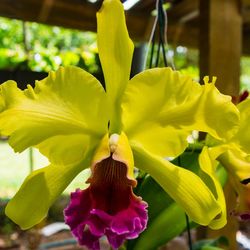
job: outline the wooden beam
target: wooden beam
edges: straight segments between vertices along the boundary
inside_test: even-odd
[[[213,76],[217,76],[217,86],[223,93],[231,95],[239,95],[240,64],[240,60],[242,44],[242,19],[237,0],[206,0],[208,1],[200,0],[200,74],[202,78],[206,75]]]
[[[73,5],[71,0],[46,0],[42,1],[26,0],[18,0],[18,2],[13,3],[13,0],[0,0],[0,16],[34,22],[45,23],[43,24],[53,25],[82,30],[87,31],[91,31],[96,32],[96,14],[101,4],[93,4],[83,1],[79,0],[75,0]],[[135,40],[145,40],[145,27],[149,21],[151,17],[145,13],[140,13],[134,16],[133,12],[127,12],[127,21],[128,29],[132,38]]]
[[[46,22],[46,21],[48,18],[50,14],[52,7],[54,3],[54,0],[44,0],[41,11],[40,12],[38,17],[38,21],[41,22]]]
[[[180,21],[183,17],[187,16],[191,13],[193,13],[199,10],[199,1],[197,0],[185,0],[181,1],[178,1],[178,3],[172,6],[168,11],[168,17],[169,23],[175,23]]]
[[[194,26],[193,23],[194,22],[190,23],[180,23],[169,25],[167,31],[168,42],[174,46],[185,46],[191,48],[198,48],[199,44],[199,38],[198,40],[199,35],[199,31],[195,24]]]
[[[96,32],[96,11],[100,8],[101,0],[94,4],[89,3],[85,0],[45,0],[41,1],[31,0],[20,0],[16,1],[10,0],[0,0],[0,16],[3,16],[22,20],[42,23],[50,25],[55,25],[63,27]],[[197,17],[199,10],[199,0],[182,0],[173,5],[168,11],[168,39],[169,43],[195,48],[199,48],[199,20]],[[126,12],[128,29],[131,37],[134,41],[148,41],[149,36],[152,26],[152,19],[151,12],[155,5],[155,0],[143,0],[133,8]],[[243,49],[243,54],[250,55],[250,13],[249,9],[250,5],[250,0],[242,0],[242,13],[244,21],[243,32],[244,30]]]
[[[217,80],[216,85],[221,92],[230,95],[238,96],[239,92],[240,68],[240,61],[242,41],[242,17],[239,8],[238,0],[200,0],[200,75],[202,79],[204,75],[217,76]],[[237,249],[236,234],[238,228],[238,224],[235,218],[228,216],[228,224],[223,228],[216,231],[208,230],[208,235],[215,237],[224,236],[228,238],[230,246],[226,249],[233,250]],[[228,210],[232,209],[232,203],[236,204],[236,198],[232,195],[232,191],[228,183],[225,193]],[[230,194],[228,191],[230,188]]]

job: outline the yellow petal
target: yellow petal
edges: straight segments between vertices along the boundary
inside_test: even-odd
[[[126,22],[122,3],[118,0],[105,0],[100,10],[97,14],[97,31],[99,55],[105,79],[105,84],[111,107],[111,127],[110,129],[111,133],[119,132],[120,122],[120,100],[130,76],[130,72],[134,45],[133,44],[129,37],[126,25]]]
[[[248,99],[237,105],[237,106],[240,112],[240,126],[238,132],[235,136],[233,140],[235,142],[247,153],[250,154],[250,124],[249,120],[250,114],[250,99]]]
[[[46,144],[41,145],[42,151],[52,152],[50,148],[55,148],[58,144],[58,136],[64,136],[60,146],[61,150],[63,145],[68,149],[67,138],[68,134],[70,144],[74,140],[79,140],[73,144],[78,145],[83,141],[81,136],[75,136],[78,134],[98,140],[106,133],[108,126],[108,113],[106,101],[106,95],[101,85],[93,76],[77,67],[66,67],[50,73],[48,77],[41,81],[37,81],[34,90],[30,85],[26,90],[22,91],[18,89],[15,82],[9,81],[1,85],[1,90],[0,94],[4,101],[4,106],[0,116],[0,123],[1,133],[5,135],[10,135],[9,142],[15,151],[21,152],[27,147],[37,145],[48,139],[47,148],[45,151]]]
[[[135,141],[142,144],[146,149],[162,156],[175,156],[181,153],[185,148],[187,144],[186,139],[191,130],[198,130],[207,132],[218,138],[219,137],[231,136],[235,131],[238,120],[238,112],[235,106],[230,102],[230,98],[219,93],[213,84],[208,84],[202,86],[194,82],[189,76],[181,75],[178,71],[173,71],[169,68],[157,68],[144,71],[130,80],[125,91],[122,103],[122,119],[123,129],[128,136],[130,141]],[[174,144],[175,140],[178,143]]]
[[[82,134],[70,134],[66,135],[59,135],[53,136],[45,140],[36,146],[42,154],[46,156],[50,161],[52,163],[57,165],[60,164],[69,164],[76,163],[82,160],[86,152],[95,149],[99,142],[98,140],[89,136]]]
[[[133,143],[132,148],[133,152],[135,161],[135,166],[150,174],[162,187],[186,212],[191,219],[196,222],[202,225],[208,225],[217,215],[221,213],[221,209],[218,203],[212,193],[202,180],[196,175],[190,171],[180,167],[174,165],[168,161],[160,157],[151,154],[147,151],[139,146]]]
[[[216,197],[217,201],[221,208],[221,214],[214,219],[209,225],[210,228],[214,229],[218,229],[223,227],[227,222],[227,216],[225,199],[222,187],[216,175],[216,170],[218,163],[215,159],[218,158],[215,155],[211,156],[208,148],[207,147],[203,147],[203,149],[199,157],[199,163],[202,171],[201,176],[202,180],[211,188],[209,189],[213,191],[215,197]]]
[[[228,139],[232,137],[237,131],[239,127],[239,112],[235,105],[231,101],[231,96],[223,95],[219,91],[215,86],[215,82],[216,78],[213,78],[213,81],[209,84],[207,76],[204,79],[205,84],[201,86],[202,88],[202,94],[198,103],[197,104],[197,112],[196,110],[195,115],[197,130],[208,132],[211,135],[218,139]]]
[[[80,164],[63,166],[61,165],[51,165],[41,169],[35,171],[28,176],[23,183],[19,190],[16,194],[11,200],[8,204],[5,210],[6,215],[17,224],[24,230],[29,228],[40,222],[47,214],[49,208],[55,200],[63,191],[80,171],[89,166],[89,162],[81,162]]]
[[[249,155],[248,155],[242,151],[237,149],[236,147],[234,148],[232,147],[218,157],[218,159],[227,170],[232,177],[232,178],[236,179],[239,183],[247,179],[250,179],[250,159]]]

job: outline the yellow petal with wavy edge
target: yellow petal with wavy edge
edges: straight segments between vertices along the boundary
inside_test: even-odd
[[[134,177],[134,161],[132,151],[128,141],[127,137],[123,131],[120,135],[118,134],[113,134],[109,136],[107,133],[102,139],[95,152],[94,155],[91,166],[92,166],[92,171],[94,170],[93,168],[100,162],[105,159],[111,156],[112,156],[113,160],[118,161],[124,163],[127,167],[127,175],[128,179],[132,180],[134,184],[135,185],[136,185],[136,181]]]
[[[213,229],[218,229],[223,227],[227,222],[227,215],[225,199],[222,187],[216,175],[216,170],[218,163],[215,159],[218,158],[214,155],[211,157],[209,153],[209,149],[207,147],[203,147],[203,149],[199,157],[199,163],[202,171],[200,176],[213,193],[217,200],[217,201],[221,208],[221,214],[211,221],[211,222],[208,226]]]
[[[151,154],[147,151],[139,146],[132,143],[132,149],[134,156],[135,162],[135,166],[150,174],[162,187],[186,212],[191,219],[196,222],[202,225],[208,225],[215,217],[221,213],[221,209],[218,203],[212,193],[202,180],[196,175],[190,171],[180,167],[174,165],[168,161],[160,157]]]
[[[218,159],[227,170],[234,179],[239,182],[243,181],[247,179],[250,179],[250,159],[249,155],[240,150],[235,147],[231,146],[231,148],[229,148],[231,144],[227,144],[229,149],[218,157]]]
[[[237,106],[240,112],[240,127],[238,131],[238,132],[233,139],[233,141],[237,143],[246,153],[250,154],[250,124],[249,120],[250,114],[250,99],[248,99],[237,105]]]
[[[77,67],[66,67],[50,73],[49,76],[41,81],[37,81],[34,90],[30,85],[26,90],[22,91],[18,89],[15,82],[9,81],[1,85],[1,95],[4,100],[4,107],[0,115],[0,125],[1,133],[5,135],[10,135],[9,142],[15,151],[21,152],[27,147],[39,144],[48,139],[47,150],[42,150],[51,152],[50,148],[55,148],[58,143],[58,136],[64,135],[65,141],[62,141],[60,146],[62,150],[63,145],[68,148],[68,144],[66,135],[70,135],[69,141],[78,140],[77,134],[81,134],[98,140],[104,135],[108,128],[108,113],[106,101],[106,95],[101,85],[93,76]],[[83,142],[82,136],[80,136],[77,144]],[[45,144],[40,147],[44,148]],[[83,148],[87,146],[83,145]]]
[[[207,83],[204,87],[194,82],[189,76],[181,75],[178,71],[173,71],[169,68],[157,68],[144,71],[130,80],[125,91],[122,103],[122,119],[123,129],[128,136],[129,140],[139,142],[148,150],[162,156],[176,156],[184,150],[187,144],[186,138],[190,131],[195,130],[205,131],[216,137],[221,137],[232,136],[237,126],[238,118],[238,112],[236,108],[230,101],[230,97],[220,94],[213,84]],[[174,145],[174,141],[179,142]]]
[[[126,22],[122,3],[118,0],[105,0],[100,10],[97,14],[97,34],[99,55],[105,79],[105,83],[107,92],[111,106],[111,118],[110,129],[111,133],[116,133],[120,132],[120,100],[130,76],[130,72],[133,52],[134,47],[132,42],[129,37],[126,25]]]
[[[239,144],[238,144],[234,142],[234,138],[230,141],[229,142],[224,144],[220,141],[216,140],[211,137],[208,137],[208,140],[211,145],[217,145],[209,148],[209,155],[212,161],[218,160],[226,169],[229,174],[235,179],[239,182],[243,181],[249,178],[250,178],[250,156],[242,150],[240,148]]]
[[[202,94],[198,103],[197,102],[198,108],[195,114],[195,117],[197,125],[197,130],[207,132],[213,136],[218,139],[223,139],[227,140],[233,137],[236,133],[239,128],[239,112],[235,105],[231,101],[231,96],[223,95],[215,86],[216,77],[213,77],[213,80],[210,84],[208,77],[204,77],[204,81],[205,85],[202,85]]]
[[[14,197],[8,204],[5,210],[6,215],[17,224],[24,230],[29,228],[39,223],[42,219],[46,217],[49,208],[55,200],[63,191],[70,183],[73,179],[80,171],[89,166],[89,162],[82,162],[77,165],[69,165],[65,166],[59,165],[50,165],[44,168],[35,171],[28,176],[23,183],[21,187]]]
[[[249,155],[238,149],[232,147],[220,155],[218,159],[224,167],[225,167],[229,174],[229,179],[235,190],[238,195],[238,204],[236,204],[233,214],[241,216],[247,215],[249,219],[250,209],[250,182],[249,184],[250,176],[250,162]],[[232,145],[229,144],[228,147]]]

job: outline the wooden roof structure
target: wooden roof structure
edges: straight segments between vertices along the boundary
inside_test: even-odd
[[[217,85],[222,92],[232,95],[239,95],[240,59],[242,54],[250,55],[250,0],[162,0],[170,5],[168,12],[168,27],[167,34],[168,42],[174,45],[180,45],[199,49],[199,64],[201,80],[204,75],[217,76]],[[27,21],[31,21],[35,22],[87,31],[96,31],[96,13],[100,7],[103,0],[0,0],[0,16]],[[155,8],[156,0],[139,0],[135,5],[126,12],[126,20],[130,36],[135,41],[148,42],[153,24],[154,18],[151,13]],[[129,0],[121,0],[124,2]]]
[[[4,0],[0,0],[0,16],[16,19],[41,23],[88,31],[96,31],[96,11],[101,7],[102,0],[97,0],[94,4],[87,0]],[[168,39],[170,42],[190,47],[198,47],[199,25],[199,0],[167,0],[171,5],[168,11],[168,18],[169,22],[168,29]],[[152,27],[153,18],[151,13],[155,6],[155,0],[141,0],[126,12],[128,29],[133,40],[142,41],[147,41]],[[250,0],[244,0],[239,3],[239,10],[241,11],[243,19],[243,52],[250,55]],[[202,0],[206,2],[211,0]]]

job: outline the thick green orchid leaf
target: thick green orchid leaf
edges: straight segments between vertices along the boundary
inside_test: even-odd
[[[151,176],[147,176],[141,184],[138,189],[137,194],[143,198],[149,205],[148,211],[149,219],[148,225],[146,230],[141,234],[139,238],[128,242],[128,249],[148,249],[156,249],[162,245],[166,243],[174,237],[178,235],[186,229],[186,220],[184,210],[182,214],[178,214],[180,208],[176,203],[175,206],[172,199],[159,185]],[[178,164],[178,163],[183,165],[193,172],[199,174],[200,170],[199,163],[198,164],[199,152],[184,152],[179,158],[172,161],[172,163]],[[223,187],[226,179],[226,173],[223,167],[218,167],[216,173]],[[193,227],[198,226],[190,220],[190,226]],[[171,210],[175,213],[172,218],[169,213]],[[172,210],[174,206],[178,207],[176,211]],[[172,220],[176,220],[173,223]]]
[[[147,175],[141,183],[140,181],[136,193],[136,194],[142,197],[149,205],[148,210],[149,221],[148,222],[147,229],[141,234],[139,238],[128,242],[127,248],[130,249],[149,249],[156,249],[182,232],[186,228],[186,224],[185,213],[164,190],[151,176]],[[188,165],[190,169],[196,169],[200,167],[196,162],[198,158],[195,153],[191,153],[184,153],[181,157],[181,161],[184,165]],[[174,225],[170,229],[169,225]],[[180,210],[182,211],[180,216]],[[176,207],[176,210],[173,208]]]
[[[15,82],[8,81],[0,86],[0,94],[5,104],[1,106],[0,121],[0,132],[5,135],[10,135],[9,143],[13,147],[15,151],[20,152],[30,146],[35,146],[41,144],[41,150],[52,162],[56,162],[64,161],[73,163],[80,160],[82,151],[80,144],[85,149],[87,140],[99,140],[106,133],[108,126],[108,112],[105,92],[101,85],[93,76],[77,67],[61,67],[58,71],[49,73],[49,76],[41,81],[37,81],[34,90],[30,85],[26,90],[22,91],[18,89]],[[69,160],[57,152],[66,152],[72,142],[75,150],[75,157],[71,155]],[[53,150],[57,147],[60,139],[63,139],[60,143],[59,149],[53,154]]]
[[[17,224],[24,230],[29,228],[40,222],[47,214],[49,208],[55,200],[64,190],[67,187],[77,174],[85,168],[89,166],[88,162],[82,162],[76,165],[50,165],[44,168],[39,169],[31,173],[25,180],[19,190],[16,194],[11,200],[8,204],[5,211],[7,216]]]
[[[149,221],[148,222],[147,229],[141,234],[139,238],[132,240],[127,243],[127,250],[134,249],[156,249],[179,234],[185,229],[186,225],[185,213],[161,187],[151,176],[147,176],[141,184],[136,194],[142,197],[149,205],[148,210]],[[171,227],[168,226],[171,225]]]
[[[148,212],[149,220],[148,225],[164,210],[171,204],[174,202],[173,200],[162,188],[152,177],[148,175],[140,185],[136,194],[142,197],[148,204]]]
[[[238,110],[230,101],[231,97],[223,95],[218,91],[213,83],[207,83],[202,86],[193,81],[191,77],[183,75],[176,71],[173,71],[169,68],[155,68],[140,73],[130,80],[125,91],[122,103],[122,109],[123,113],[122,118],[123,128],[130,140],[142,144],[147,150],[158,155],[165,156],[177,156],[184,150],[187,145],[186,137],[193,130],[198,130],[207,132],[218,138],[223,137],[232,137],[238,125]]]
[[[131,144],[134,155],[135,162],[135,166],[150,174],[162,187],[185,211],[189,215],[190,219],[199,224],[204,225],[208,225],[217,215],[221,213],[221,209],[213,194],[201,179],[196,175],[190,171],[180,167],[174,165],[168,161],[160,157],[151,154],[140,146],[141,145]]]
[[[106,0],[97,14],[97,34],[99,55],[105,79],[105,83],[107,92],[111,107],[111,113],[110,132],[112,133],[119,132],[121,122],[120,117],[121,113],[120,108],[120,100],[129,79],[134,46],[129,37],[122,3],[118,0]]]
[[[183,209],[178,205],[176,203],[172,203],[170,206],[160,213],[157,217],[150,225],[145,232],[141,234],[141,235],[136,242],[135,246],[130,249],[137,250],[142,250],[140,249],[149,250],[156,249],[178,235],[185,230],[186,226],[185,213]]]

